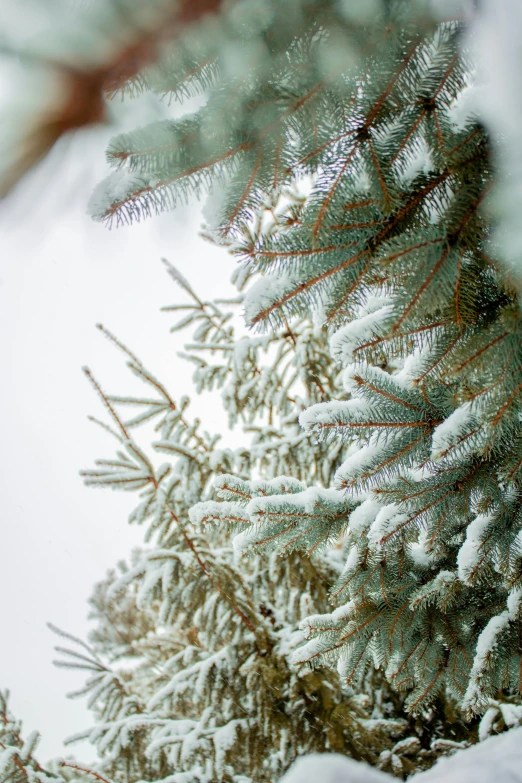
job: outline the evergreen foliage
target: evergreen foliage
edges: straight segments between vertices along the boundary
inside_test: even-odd
[[[196,327],[188,350],[198,391],[219,390],[232,426],[240,420],[252,437],[248,447],[227,450],[188,415],[188,399],[174,401],[166,388],[111,334],[101,329],[127,356],[129,368],[148,387],[145,398],[108,396],[87,370],[112,423],[103,425],[118,441],[117,454],[84,473],[87,484],[141,492],[131,521],[144,526],[150,546],[97,586],[92,602],[96,628],[87,648],[63,648],[64,663],[91,671],[86,687],[97,723],[88,735],[102,757],[100,779],[128,783],[144,779],[185,783],[268,781],[277,778],[297,755],[313,750],[338,750],[404,777],[474,739],[480,714],[479,739],[520,722],[522,566],[520,407],[522,402],[521,326],[518,291],[491,241],[492,219],[485,206],[494,175],[486,131],[475,118],[458,111],[462,93],[472,84],[472,72],[460,45],[463,20],[435,21],[421,0],[377,0],[366,2],[239,0],[164,45],[159,60],[119,81],[114,97],[150,90],[177,100],[199,99],[197,111],[113,138],[107,156],[116,171],[95,190],[89,207],[95,219],[125,223],[211,191],[205,212],[210,236],[238,256],[238,301],[256,335],[236,337],[228,304],[202,301],[173,266],[167,270],[191,299],[175,328]],[[3,728],[8,772],[42,783],[70,771],[45,772],[36,765],[9,717]],[[158,434],[153,451],[169,457],[163,465],[137,442],[134,430],[152,423]]]
[[[0,698],[0,783],[89,783],[96,779],[101,783],[111,783],[100,774],[79,765],[72,760],[61,759],[49,764],[44,768],[35,758],[35,752],[40,738],[38,732],[33,732],[23,739],[21,722],[16,720],[11,713],[8,706],[8,692],[1,692]]]
[[[521,526],[520,521],[521,407],[520,318],[517,292],[489,240],[491,221],[483,207],[492,179],[488,137],[478,122],[455,111],[473,76],[459,45],[462,21],[430,22],[423,3],[375,2],[363,14],[360,5],[321,3],[288,3],[281,14],[274,3],[244,3],[234,7],[221,25],[230,39],[206,37],[204,77],[198,85],[209,97],[197,112],[179,121],[159,124],[114,138],[107,155],[119,170],[99,189],[92,203],[95,218],[122,221],[173,205],[210,185],[221,206],[211,223],[215,238],[231,242],[246,272],[263,274],[245,296],[246,321],[261,329],[288,326],[311,311],[330,330],[332,354],[342,367],[348,400],[318,402],[301,415],[303,429],[323,444],[343,442],[350,450],[326,491],[308,482],[304,491],[255,498],[233,510],[227,486],[220,487],[226,502],[193,512],[203,519],[249,518],[251,526],[240,533],[240,547],[259,552],[313,551],[345,535],[346,567],[332,591],[333,602],[346,608],[340,613],[310,618],[305,625],[311,640],[297,653],[297,663],[338,661],[343,678],[349,682],[373,663],[382,668],[414,712],[428,707],[440,693],[450,694],[469,715],[481,712],[502,693],[520,693]],[[269,234],[255,232],[253,218],[267,198],[305,177],[309,187],[304,203]],[[185,82],[181,54],[165,68],[177,85]],[[229,66],[231,39],[234,47],[234,69]]]
[[[129,368],[148,386],[145,398],[106,395],[87,369],[87,373],[115,426],[110,430],[120,443],[116,457],[98,462],[95,468],[84,472],[87,485],[140,491],[140,502],[130,519],[146,528],[146,538],[154,547],[134,553],[133,560],[98,585],[91,600],[94,628],[88,653],[60,647],[66,667],[81,664],[93,671],[84,689],[97,722],[86,735],[98,750],[104,774],[119,783],[141,780],[212,781],[259,781],[276,779],[298,755],[315,750],[334,750],[389,767],[396,742],[415,729],[398,710],[390,719],[389,691],[381,681],[379,697],[368,680],[365,694],[339,684],[337,673],[330,668],[315,672],[293,666],[290,653],[304,639],[298,623],[311,612],[327,611],[329,587],[339,575],[336,559],[295,554],[286,560],[273,556],[237,560],[225,525],[204,529],[189,520],[189,509],[212,495],[216,481],[227,497],[265,496],[299,492],[307,475],[329,484],[340,461],[338,443],[317,448],[298,425],[298,411],[336,390],[338,377],[326,348],[325,337],[304,320],[290,332],[285,328],[273,332],[269,343],[263,338],[235,337],[231,313],[213,302],[202,302],[179,272],[169,265],[168,271],[190,296],[190,303],[164,309],[187,311],[175,328],[195,325],[195,341],[187,346],[199,365],[195,374],[201,389],[221,385],[224,404],[231,418],[242,417],[253,440],[249,448],[224,449],[188,415],[188,399],[176,403],[163,385],[107,330],[100,328],[127,356]],[[134,428],[154,422],[159,437],[153,449],[171,460],[160,465],[137,444]],[[411,763],[399,747],[393,755],[395,770],[411,770]],[[425,766],[450,746],[441,744],[423,754]],[[257,389],[249,398],[254,379],[263,392],[264,405],[258,405]],[[128,407],[137,413],[125,420],[118,412]],[[215,364],[201,357],[206,352],[218,357]],[[289,475],[272,479],[284,468]],[[234,516],[241,523],[240,508]]]
[[[129,521],[143,525],[149,547],[134,553],[129,564],[122,563],[97,585],[90,601],[94,626],[88,644],[57,630],[69,643],[60,645],[58,665],[88,670],[86,685],[75,696],[86,696],[96,719],[93,727],[70,740],[89,738],[100,758],[96,771],[112,783],[156,781],[207,783],[214,780],[246,782],[278,779],[297,756],[314,751],[334,751],[367,761],[402,778],[475,741],[475,727],[465,725],[452,703],[441,700],[418,721],[405,713],[402,697],[395,695],[379,671],[372,667],[355,683],[341,683],[334,667],[296,666],[292,658],[304,639],[302,619],[329,611],[329,590],[340,576],[344,561],[342,539],[320,554],[317,546],[281,559],[276,552],[244,559],[233,549],[228,527],[249,526],[248,504],[267,498],[301,496],[307,475],[324,485],[314,493],[324,498],[346,451],[340,442],[318,444],[299,426],[298,415],[314,401],[343,393],[323,332],[306,320],[272,331],[269,339],[236,335],[231,305],[202,301],[176,269],[167,264],[168,271],[189,297],[189,303],[163,308],[183,315],[174,328],[193,327],[195,339],[187,345],[201,391],[219,386],[223,403],[232,420],[242,419],[251,444],[234,449],[219,448],[219,438],[206,433],[198,420],[190,418],[188,398],[176,403],[162,383],[105,327],[98,327],[125,356],[130,370],[148,387],[144,397],[106,395],[89,370],[85,370],[109,417],[110,425],[97,421],[119,442],[116,455],[83,472],[87,485],[140,492],[139,502]],[[153,424],[156,434],[151,454],[139,444],[136,429]],[[265,390],[262,406],[252,380]],[[169,456],[169,462],[159,464],[153,453]],[[216,491],[223,502],[208,502]]]

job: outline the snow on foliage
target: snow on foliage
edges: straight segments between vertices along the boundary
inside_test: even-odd
[[[246,322],[250,323],[267,309],[273,305],[274,301],[278,301],[284,300],[285,296],[293,290],[298,282],[296,275],[288,275],[283,274],[275,276],[264,276],[260,278],[247,290],[244,300],[244,314]]]
[[[502,653],[502,647],[509,644],[509,635],[520,617],[522,601],[522,588],[516,588],[510,592],[507,601],[507,609],[492,617],[480,634],[477,643],[473,665],[468,687],[463,700],[463,707],[469,710],[485,702],[487,707],[489,694],[483,685],[489,671],[496,666],[498,658]]]
[[[88,203],[88,210],[91,217],[98,221],[103,221],[107,211],[111,210],[114,206],[124,202],[128,197],[129,193],[146,188],[152,189],[157,186],[158,180],[154,178],[147,179],[140,175],[125,169],[121,169],[112,173],[97,185],[93,191]]]
[[[473,118],[475,72],[462,48],[464,15],[438,23],[455,3],[307,2],[300,0],[246,0],[225,5],[225,17],[179,37],[156,67],[123,79],[120,93],[154,92],[176,98],[203,96],[198,111],[116,136],[107,155],[116,172],[94,194],[90,207],[94,218],[127,222],[215,190],[206,213],[213,240],[226,244],[239,259],[246,321],[266,333],[260,338],[236,338],[230,313],[217,302],[203,302],[180,276],[173,275],[191,302],[167,309],[184,311],[174,330],[194,326],[194,341],[187,346],[198,392],[218,389],[231,425],[244,423],[250,440],[242,449],[216,448],[217,441],[120,343],[133,373],[148,385],[146,398],[107,397],[89,374],[110,420],[118,451],[84,474],[88,484],[142,492],[131,520],[144,526],[152,546],[96,592],[96,649],[75,659],[90,672],[86,689],[98,723],[89,734],[114,778],[193,780],[274,781],[302,750],[344,749],[402,777],[467,743],[474,730],[452,723],[459,739],[440,737],[439,714],[455,702],[470,718],[486,711],[481,736],[516,724],[520,685],[520,526],[522,367],[520,296],[499,249],[491,245],[495,210],[512,219],[520,199],[517,28],[506,6],[485,2],[474,32],[491,57],[491,29],[513,36],[485,81],[502,83],[489,127],[507,132],[499,177],[490,146],[504,146]],[[151,449],[169,456],[162,469],[133,438],[133,429],[148,421],[160,432]],[[500,244],[518,254],[518,217]],[[504,203],[489,199],[510,169]],[[379,773],[351,765],[352,779]],[[305,176],[311,185],[300,195],[291,189]],[[132,419],[121,418],[128,405],[139,409]],[[239,530],[234,553],[229,530]],[[400,730],[388,711],[400,713]],[[447,765],[445,780],[459,767]]]
[[[369,296],[364,305],[360,307],[354,319],[333,333],[330,339],[330,348],[333,358],[345,365],[353,360],[353,351],[363,343],[372,339],[380,333],[393,311],[393,306],[389,297]]]
[[[385,536],[387,536],[400,526],[407,518],[407,514],[401,512],[396,504],[388,504],[380,509],[375,518],[368,532],[368,540],[371,545],[376,546],[380,545]]]
[[[494,514],[479,514],[468,526],[466,532],[466,540],[459,550],[457,558],[458,572],[459,578],[465,582],[473,571],[479,561],[480,555],[480,547],[490,524],[494,521]]]
[[[374,521],[379,513],[383,508],[382,504],[373,498],[369,497],[356,507],[350,516],[349,523],[350,528],[354,533],[359,534],[368,529]]]
[[[165,208],[180,198],[223,184],[222,210],[210,215],[213,238],[230,246],[241,264],[236,280],[249,287],[243,305],[248,324],[266,332],[261,340],[232,340],[218,307],[206,318],[206,304],[194,297],[198,339],[191,347],[199,389],[219,388],[231,422],[246,421],[254,440],[248,455],[216,450],[207,458],[196,443],[169,443],[169,433],[156,446],[196,465],[204,463],[212,474],[223,474],[212,497],[210,475],[187,482],[194,502],[189,531],[195,538],[236,530],[235,554],[218,547],[200,558],[200,568],[219,595],[237,597],[227,612],[247,628],[283,612],[247,598],[250,581],[239,577],[247,560],[280,555],[325,558],[336,572],[329,584],[332,612],[312,606],[309,587],[302,587],[298,607],[309,614],[309,633],[295,660],[326,667],[341,659],[342,675],[352,687],[376,666],[404,697],[403,708],[421,716],[447,697],[461,705],[467,688],[474,696],[465,702],[469,715],[485,710],[499,691],[515,691],[520,686],[515,628],[519,605],[511,595],[520,578],[520,512],[516,499],[522,471],[520,428],[522,369],[512,360],[522,352],[518,295],[490,241],[491,213],[484,209],[495,175],[487,133],[471,112],[475,72],[462,48],[462,19],[445,20],[440,6],[408,3],[408,24],[403,24],[403,3],[367,3],[364,24],[356,4],[320,3],[332,14],[321,33],[307,14],[294,16],[270,0],[245,0],[244,9],[271,6],[261,26],[278,56],[246,64],[252,38],[249,22],[246,49],[223,58],[210,42],[206,54],[217,59],[215,94],[205,85],[206,104],[189,118],[119,136],[110,146],[113,163],[157,179],[154,201],[147,186],[107,213],[133,217],[135,208]],[[404,776],[407,753],[423,754],[425,746],[413,735],[383,750],[382,764]],[[175,570],[165,564],[154,573],[148,565],[139,594],[140,608],[159,585],[167,596]],[[331,333],[329,360],[316,349],[322,326]],[[293,200],[287,193],[304,174],[311,186]],[[287,490],[272,483],[278,472],[301,482]],[[134,481],[148,482],[148,465],[139,459]],[[218,587],[224,565],[230,584],[242,586],[229,593]],[[290,39],[281,34],[287,13],[293,19]],[[242,62],[239,82],[230,66],[232,60]],[[394,36],[384,35],[383,20],[393,25]],[[302,326],[316,312],[316,329]],[[158,514],[153,529],[168,525]],[[349,617],[335,610],[350,604]],[[113,480],[122,481],[128,465]]]
[[[464,439],[465,435],[468,434],[475,421],[471,402],[466,402],[456,409],[439,425],[435,429],[432,436],[432,456],[434,460],[439,460],[446,456],[453,448],[457,448]]]
[[[352,399],[347,401],[342,401],[332,400],[326,403],[319,403],[309,407],[299,415],[299,423],[305,430],[315,432],[327,432],[328,428],[332,428],[337,426],[342,427],[344,421],[347,416],[353,417],[356,421],[361,421],[372,411],[364,400],[356,399]]]
[[[434,558],[433,552],[430,551],[430,543],[428,533],[424,528],[419,531],[418,539],[410,544],[409,549],[410,556],[417,566],[426,568],[430,567],[433,562]]]
[[[376,434],[370,438],[367,444],[360,446],[357,444],[351,449],[351,453],[338,470],[335,479],[335,483],[338,488],[346,488],[350,486],[355,487],[357,492],[357,482],[366,476],[370,475],[373,467],[382,462],[387,451],[387,446],[384,438]]]

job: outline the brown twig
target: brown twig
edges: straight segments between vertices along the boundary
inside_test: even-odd
[[[99,773],[95,771],[85,767],[67,762],[61,761],[58,766],[69,768],[91,775],[101,783],[114,783]]]

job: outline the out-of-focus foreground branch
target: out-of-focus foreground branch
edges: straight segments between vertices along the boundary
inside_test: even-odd
[[[44,158],[59,139],[67,133],[103,122],[107,119],[107,100],[119,93],[141,70],[154,63],[165,45],[184,34],[186,29],[219,12],[225,4],[224,0],[155,0],[141,8],[132,0],[112,0],[108,7],[79,9],[73,21],[75,28],[84,30],[88,44],[71,51],[70,31],[65,24],[58,31],[56,54],[51,57],[31,51],[13,51],[13,57],[36,67],[37,71],[51,71],[51,89],[35,103],[34,114],[21,128],[16,140],[4,154],[6,159],[0,164],[0,198],[7,196],[25,174]],[[61,40],[69,48],[68,54],[59,50]],[[50,29],[57,20],[49,18]],[[114,25],[115,16],[118,24]]]

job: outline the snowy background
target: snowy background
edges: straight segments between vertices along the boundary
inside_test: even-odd
[[[83,701],[66,700],[65,693],[83,684],[83,674],[52,667],[54,636],[46,627],[47,620],[76,635],[86,636],[87,600],[94,582],[144,538],[142,529],[129,527],[125,518],[135,499],[128,494],[84,488],[77,471],[92,466],[93,459],[112,454],[110,438],[86,419],[89,413],[104,417],[100,404],[80,370],[87,363],[104,386],[114,393],[126,393],[137,388],[120,355],[93,326],[100,321],[119,336],[176,395],[190,393],[191,367],[176,356],[183,337],[169,334],[174,314],[159,313],[160,307],[180,300],[180,293],[159,261],[162,255],[178,266],[202,296],[228,295],[232,290],[228,281],[234,261],[198,236],[201,219],[197,208],[185,209],[138,225],[111,230],[90,220],[85,207],[92,188],[105,172],[103,152],[111,129],[102,128],[68,140],[0,208],[0,351],[3,379],[0,386],[1,428],[2,566],[0,570],[3,640],[0,646],[0,687],[12,690],[11,708],[24,722],[26,731],[37,729],[42,732],[41,759],[64,752],[62,740],[92,723]],[[210,429],[224,429],[218,400],[207,400],[194,400],[194,407]],[[76,748],[88,760],[93,753],[88,747]]]

